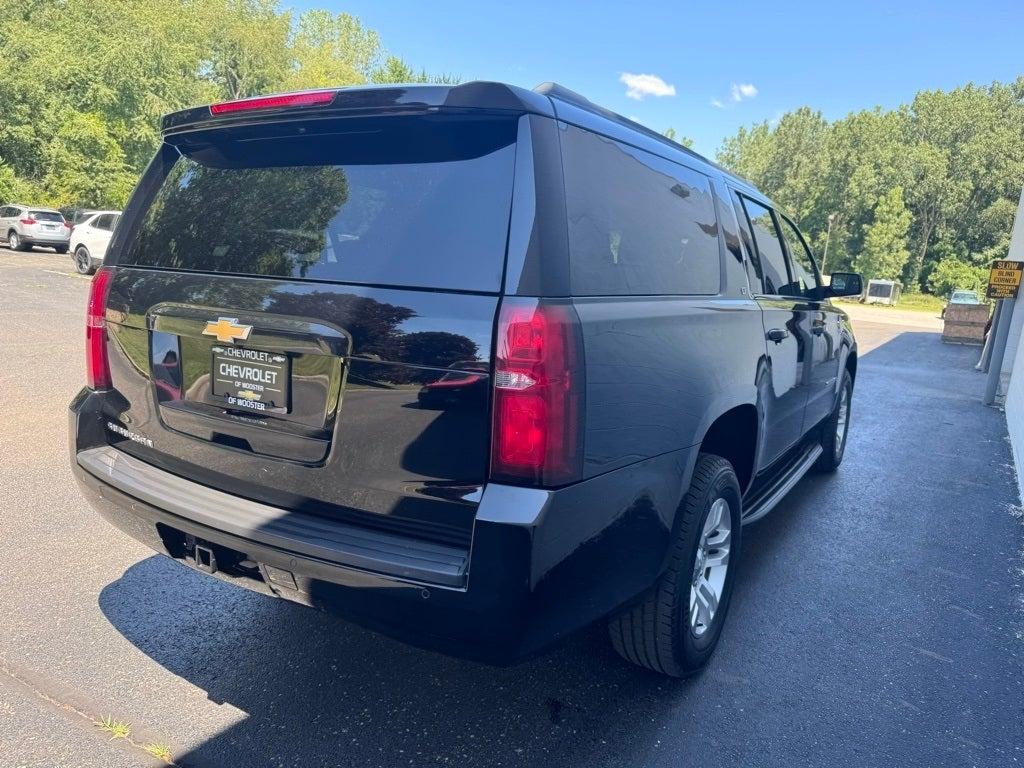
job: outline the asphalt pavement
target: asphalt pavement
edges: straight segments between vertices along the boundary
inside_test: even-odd
[[[66,406],[83,381],[83,322],[87,280],[73,274],[70,258],[47,252],[20,254],[0,251],[0,766],[130,766],[152,761],[142,748],[165,745],[178,764],[189,766],[801,766],[1010,766],[1024,764],[1024,531],[1003,414],[979,404],[984,378],[973,369],[977,348],[942,345],[934,317],[856,308],[861,354],[846,460],[836,476],[809,476],[764,520],[745,529],[741,571],[719,651],[701,677],[679,683],[633,668],[614,655],[600,626],[521,666],[496,669],[410,648],[332,617],[233,587],[155,555],[103,522],[80,498],[68,467]],[[112,739],[92,722],[108,716],[130,725],[129,739]]]

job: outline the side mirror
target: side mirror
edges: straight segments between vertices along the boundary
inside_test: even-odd
[[[826,296],[831,297],[858,296],[863,293],[863,283],[862,278],[859,274],[853,273],[836,272],[832,274],[830,284],[826,290]]]

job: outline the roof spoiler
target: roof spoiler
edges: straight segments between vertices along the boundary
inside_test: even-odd
[[[413,114],[451,109],[474,109],[494,111],[530,112],[554,117],[550,100],[535,92],[500,83],[474,81],[459,85],[411,85],[363,86],[322,89],[250,98],[191,108],[168,114],[160,122],[164,134],[201,129],[239,120],[250,122],[276,121],[308,114],[346,116],[383,114]]]

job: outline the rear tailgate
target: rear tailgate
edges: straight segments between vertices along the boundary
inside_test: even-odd
[[[150,168],[108,263],[116,264],[106,310],[113,391],[106,399],[109,439],[125,452],[190,480],[269,505],[448,544],[467,546],[487,470],[492,332],[501,284],[512,194],[517,119],[507,115],[428,115],[277,124],[199,132],[165,148]]]

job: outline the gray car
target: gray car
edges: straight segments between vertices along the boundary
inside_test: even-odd
[[[0,237],[6,240],[8,247],[13,250],[30,250],[34,246],[51,247],[61,254],[68,252],[71,233],[71,226],[60,212],[53,209],[34,207],[17,204],[12,204],[0,208]]]

